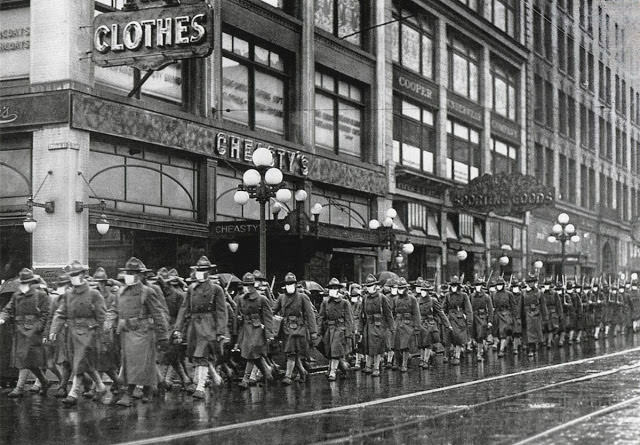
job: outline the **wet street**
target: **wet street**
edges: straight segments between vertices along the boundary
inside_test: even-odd
[[[28,396],[21,400],[12,400],[0,394],[1,443],[19,444],[56,443],[74,444],[147,443],[205,444],[214,443],[303,443],[550,443],[637,443],[640,436],[640,335],[540,352],[535,360],[521,356],[499,359],[492,352],[484,365],[467,356],[459,368],[443,364],[424,372],[415,366],[406,374],[386,370],[378,380],[355,371],[331,384],[320,374],[311,377],[310,382],[285,387],[278,384],[241,391],[234,387],[217,388],[210,393],[206,401],[194,401],[183,393],[173,392],[149,403],[130,408],[110,407],[108,398],[103,404],[82,400],[78,408],[66,409],[54,397]]]

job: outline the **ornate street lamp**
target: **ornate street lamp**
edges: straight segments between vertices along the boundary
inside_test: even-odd
[[[384,242],[387,248],[396,253],[394,260],[400,267],[404,261],[404,255],[409,255],[413,253],[415,249],[415,247],[408,238],[403,241],[398,241],[394,232],[395,225],[394,221],[397,216],[397,211],[390,207],[385,213],[385,217],[381,222],[376,219],[371,219],[368,224],[369,229],[373,231],[381,230],[384,238]]]
[[[573,224],[569,223],[570,219],[569,215],[566,213],[560,213],[557,218],[557,222],[552,227],[551,233],[547,236],[547,241],[551,243],[560,242],[561,244],[561,254],[560,275],[564,275],[564,267],[566,251],[566,243],[571,242],[576,243],[580,241],[580,236],[576,233],[576,229]]]

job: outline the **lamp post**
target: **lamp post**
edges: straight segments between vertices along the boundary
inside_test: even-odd
[[[557,218],[557,222],[553,225],[551,233],[547,236],[547,241],[551,243],[560,242],[561,246],[561,252],[560,275],[564,275],[564,269],[566,250],[566,244],[570,241],[576,243],[580,241],[580,238],[576,232],[575,226],[569,222],[570,219],[568,214],[564,213],[560,213]]]
[[[282,187],[283,175],[279,169],[271,166],[273,163],[273,156],[270,150],[263,147],[259,147],[252,153],[252,161],[256,169],[250,169],[244,172],[242,184],[238,185],[237,190],[234,195],[234,201],[238,204],[244,206],[250,199],[254,199],[259,203],[260,207],[259,240],[259,263],[260,271],[266,276],[267,272],[266,267],[267,260],[266,251],[266,205],[272,197],[281,202],[285,202],[291,199],[292,195],[291,191]]]
[[[385,219],[381,222],[376,219],[371,219],[368,225],[371,230],[376,231],[381,230],[386,247],[391,250],[392,256],[399,268],[404,261],[404,255],[409,255],[413,252],[415,248],[408,238],[403,241],[398,242],[396,235],[393,231],[395,225],[394,221],[397,216],[397,211],[390,207],[385,213]]]

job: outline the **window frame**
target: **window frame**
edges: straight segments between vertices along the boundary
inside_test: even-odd
[[[479,49],[465,39],[455,38],[450,31],[447,36],[448,78],[448,90],[456,94],[466,98],[478,104],[481,99],[482,82],[480,74],[481,56]],[[467,73],[466,80],[466,94],[456,91],[454,87],[454,54],[464,59],[466,63],[466,69]],[[478,81],[475,98],[471,97],[471,86],[470,65],[475,65],[476,72],[478,73],[477,79]],[[460,46],[464,46],[465,52],[456,47],[455,42],[459,42]]]
[[[365,4],[366,0],[357,0],[359,7],[359,33],[352,36],[357,38],[357,42],[352,41],[339,34],[339,5],[342,0],[330,0],[332,3],[332,32],[318,26],[315,22],[315,0],[314,3],[314,27],[330,34],[341,41],[364,49],[365,44],[365,34],[363,31],[367,28],[366,21],[366,17],[365,13],[368,9]]]
[[[398,61],[393,60],[404,68],[421,76],[429,79],[434,80],[435,76],[436,55],[437,39],[435,30],[436,26],[436,19],[421,13],[415,13],[406,9],[397,10],[394,6],[392,16],[394,20],[397,20],[397,26],[391,28],[394,32],[398,31],[396,36],[398,44]],[[419,72],[403,63],[403,41],[402,39],[404,27],[408,27],[417,32],[419,36]],[[425,53],[424,42],[425,37],[431,41],[431,73],[425,73],[424,62]],[[412,15],[413,17],[401,20],[399,19]],[[414,23],[414,18],[418,23]]]
[[[436,132],[437,124],[437,114],[434,110],[412,101],[404,96],[397,94],[393,94],[393,132],[392,139],[395,151],[395,144],[398,143],[398,159],[397,164],[407,168],[413,169],[423,173],[435,175],[437,172],[437,159],[438,153]],[[403,121],[408,120],[415,125],[418,125],[420,129],[420,146],[415,148],[420,149],[420,168],[405,164],[403,154],[403,141],[396,139],[395,135],[396,131],[404,131],[396,128],[396,120]],[[420,121],[402,112],[404,103],[406,103],[417,108],[420,114]],[[425,139],[424,141],[425,130],[431,132],[433,143],[432,151],[424,147]],[[425,151],[431,152],[433,157],[432,162],[431,171],[425,170]],[[424,117],[425,113],[431,113],[433,120],[433,125],[426,124]]]
[[[444,177],[458,183],[467,183],[474,179],[482,174],[482,151],[481,134],[482,130],[472,126],[463,121],[459,120],[454,117],[447,116],[447,151],[446,155],[447,163],[450,159],[451,165],[449,170],[447,167]],[[456,161],[454,148],[456,144],[455,141],[466,144],[466,148],[468,152],[466,163],[467,169],[466,182],[456,180],[455,175],[455,163]],[[467,139],[463,139],[455,135],[455,125],[465,127],[467,131]],[[471,131],[475,131],[478,135],[478,144],[471,142]],[[472,177],[471,168],[477,168],[478,174]],[[478,161],[476,166],[473,162],[476,157]]]
[[[492,110],[498,114],[517,123],[519,115],[519,109],[518,105],[519,101],[519,78],[518,74],[515,70],[507,68],[502,64],[493,61],[490,65],[491,85]],[[503,114],[497,111],[496,104],[496,78],[503,80],[506,86],[506,115]],[[509,91],[510,86],[514,88],[514,96],[515,102],[512,107]],[[513,109],[513,117],[510,115]]]

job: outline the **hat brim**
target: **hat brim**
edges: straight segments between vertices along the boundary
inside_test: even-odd
[[[21,279],[19,280],[21,284],[27,284],[37,282],[41,281],[40,280],[40,276],[36,275],[32,276],[34,277],[25,280]]]

